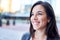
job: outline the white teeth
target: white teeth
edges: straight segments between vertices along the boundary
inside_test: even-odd
[[[34,22],[34,24],[39,24],[39,22]]]

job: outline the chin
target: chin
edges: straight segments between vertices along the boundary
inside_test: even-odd
[[[43,27],[34,27],[34,31],[35,30],[43,29]]]
[[[39,30],[41,28],[43,27],[36,25],[38,26],[33,25],[34,30]]]
[[[34,30],[38,30],[40,28],[34,28]]]

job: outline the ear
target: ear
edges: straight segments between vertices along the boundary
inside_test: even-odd
[[[50,19],[48,19],[48,24],[50,21]]]
[[[50,18],[48,16],[48,24],[50,22]]]

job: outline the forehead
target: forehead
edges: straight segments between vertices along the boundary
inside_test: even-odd
[[[33,8],[32,12],[42,11],[43,13],[45,10],[45,8],[41,5],[37,5]]]

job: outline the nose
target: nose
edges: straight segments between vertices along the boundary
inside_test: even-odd
[[[34,20],[37,20],[38,19],[37,15],[34,15]]]

